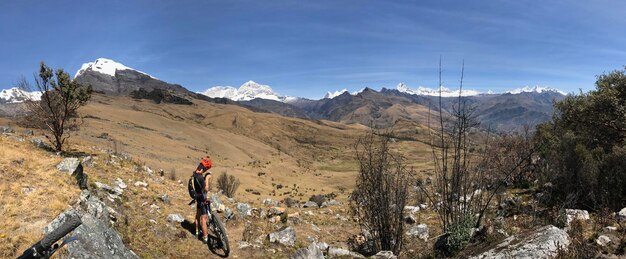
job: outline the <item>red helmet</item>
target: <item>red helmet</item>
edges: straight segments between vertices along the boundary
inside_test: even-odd
[[[206,158],[203,158],[200,162],[205,169],[206,170],[210,169],[212,166],[212,162],[208,157],[204,157]]]

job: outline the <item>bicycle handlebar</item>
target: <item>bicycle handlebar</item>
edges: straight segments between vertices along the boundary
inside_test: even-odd
[[[55,250],[50,248],[59,240],[75,229],[82,224],[81,218],[79,216],[75,216],[69,218],[59,227],[43,237],[43,239],[25,251],[23,253],[18,259],[37,258],[46,258],[52,254]]]

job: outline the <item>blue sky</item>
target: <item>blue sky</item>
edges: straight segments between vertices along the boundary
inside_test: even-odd
[[[461,62],[466,60],[465,88],[485,91],[503,91],[525,86],[551,86],[567,92],[587,91],[593,88],[596,75],[624,67],[626,61],[626,1],[503,1],[371,1],[365,0],[261,1],[35,1],[0,1],[0,88],[8,88],[23,75],[29,79],[41,60],[56,68],[64,68],[72,75],[85,63],[101,57],[109,58],[171,83],[177,83],[197,92],[216,85],[238,86],[248,80],[272,86],[275,91],[287,95],[320,98],[325,92],[345,88],[352,91],[368,86],[376,89],[394,87],[401,81],[414,88],[418,86],[436,87],[439,55],[443,56],[444,84],[452,87],[458,85]]]

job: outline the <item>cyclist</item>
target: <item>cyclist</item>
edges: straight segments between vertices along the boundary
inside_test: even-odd
[[[200,229],[202,232],[202,239],[204,243],[208,242],[208,233],[207,224],[208,216],[206,212],[205,206],[208,206],[209,198],[208,194],[209,188],[209,180],[211,176],[211,172],[207,171],[212,167],[212,163],[208,155],[204,158],[202,158],[197,168],[193,173],[194,177],[194,188],[196,191],[196,203],[197,205],[195,221],[196,231],[196,235],[199,239],[200,235]]]

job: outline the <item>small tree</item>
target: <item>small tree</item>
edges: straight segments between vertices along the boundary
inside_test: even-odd
[[[41,100],[27,100],[25,103],[30,114],[29,118],[33,125],[37,127],[48,131],[52,136],[46,135],[54,147],[56,151],[62,151],[64,145],[70,136],[69,131],[75,130],[79,127],[80,123],[77,113],[78,108],[85,105],[91,98],[92,89],[91,86],[84,86],[71,79],[69,75],[61,69],[53,70],[41,62],[40,67],[39,74],[35,76],[36,89],[32,89],[26,80],[22,79],[18,86],[23,89],[34,90],[41,92]]]
[[[403,211],[409,194],[408,189],[413,173],[412,169],[407,169],[404,164],[403,159],[399,156],[391,154],[389,147],[391,140],[390,134],[377,134],[373,131],[358,140],[355,146],[357,160],[359,164],[359,172],[355,189],[351,196],[351,204],[352,212],[358,219],[361,229],[369,232],[374,243],[374,253],[383,250],[392,251],[397,256],[402,248],[404,231],[403,218]]]
[[[240,182],[235,176],[231,175],[229,175],[225,172],[219,176],[217,180],[218,188],[223,191],[226,196],[230,198],[233,198],[240,184]]]

